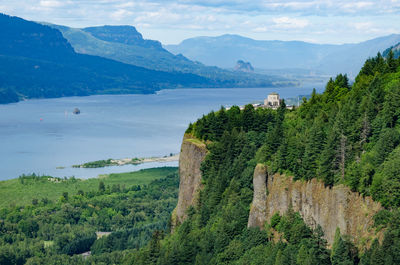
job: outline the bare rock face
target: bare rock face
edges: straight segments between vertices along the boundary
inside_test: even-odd
[[[250,210],[249,218],[248,223],[248,227],[259,227],[262,229],[267,217],[266,201],[267,197],[267,167],[263,165],[258,164],[254,170],[253,183],[254,188],[253,199]]]
[[[254,196],[252,206],[250,211],[248,227],[263,227],[265,221],[269,220],[277,212],[284,214],[291,205],[294,211],[300,213],[307,225],[314,228],[319,224],[322,228],[329,245],[333,244],[336,228],[339,227],[342,234],[350,235],[354,242],[359,248],[368,247],[374,238],[381,238],[382,232],[377,233],[373,227],[373,217],[378,211],[382,209],[380,203],[373,201],[371,197],[364,197],[356,192],[352,192],[348,187],[341,185],[335,186],[331,188],[325,186],[323,182],[316,179],[308,181],[294,181],[292,177],[283,176],[278,174],[268,176],[267,171],[260,171],[260,165],[255,168],[254,181]],[[261,181],[263,173],[266,180],[266,185]],[[266,194],[264,202],[262,195],[265,191]],[[263,219],[262,217],[263,211],[265,214]]]
[[[195,204],[198,192],[202,188],[201,179],[201,172],[200,168],[201,164],[204,160],[207,153],[206,145],[199,140],[187,134],[184,137],[181,148],[179,163],[180,182],[178,203],[172,215],[172,226],[173,228],[184,221],[187,216],[186,211],[188,207]]]
[[[254,69],[250,62],[245,62],[242,60],[238,60],[236,65],[234,69],[235,71],[244,72],[254,72]]]

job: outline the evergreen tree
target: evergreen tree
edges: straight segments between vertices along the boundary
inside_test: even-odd
[[[309,259],[308,251],[307,247],[303,244],[302,244],[299,250],[297,255],[297,259],[296,260],[298,265],[307,265],[311,264],[310,257]]]
[[[103,181],[100,181],[99,184],[98,191],[102,193],[105,192],[105,185]]]
[[[394,54],[392,49],[391,48],[387,56],[387,63],[389,71],[393,73],[394,71],[395,73],[398,65],[397,62],[394,57]]]

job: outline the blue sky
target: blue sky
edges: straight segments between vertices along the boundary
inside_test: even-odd
[[[343,43],[358,42],[394,33],[400,34],[400,0],[361,1],[347,0],[288,0],[284,1],[266,0],[235,0],[231,1],[223,0],[142,0],[138,1],[116,0],[0,0],[0,12],[25,18],[30,20],[43,21],[75,27],[80,27],[102,25],[134,25],[147,38],[160,40],[164,44],[178,43],[184,39],[196,36],[213,36],[225,34],[238,34],[256,39],[267,40],[300,40],[318,43]]]

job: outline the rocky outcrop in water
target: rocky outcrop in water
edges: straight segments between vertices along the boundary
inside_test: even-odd
[[[178,204],[172,215],[172,226],[173,228],[184,221],[187,216],[186,211],[188,207],[195,204],[198,192],[202,188],[201,177],[201,172],[200,167],[207,154],[207,149],[205,144],[199,140],[188,134],[185,134],[181,147],[179,162],[179,168],[180,180]]]
[[[378,211],[382,209],[380,203],[373,201],[371,197],[364,197],[358,193],[351,191],[348,187],[341,185],[335,186],[331,188],[325,186],[323,182],[316,179],[308,181],[294,181],[292,177],[277,174],[269,175],[265,166],[259,165],[255,169],[253,182],[254,184],[254,196],[250,212],[248,223],[248,227],[258,227],[263,228],[264,223],[269,220],[276,212],[284,214],[291,205],[294,211],[300,213],[306,224],[314,228],[319,224],[325,233],[325,237],[330,245],[333,243],[336,229],[338,226],[342,234],[350,235],[354,239],[354,243],[360,248],[369,245],[375,237],[381,238],[382,232],[377,233],[373,227],[373,217]]]

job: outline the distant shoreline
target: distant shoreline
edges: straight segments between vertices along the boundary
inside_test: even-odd
[[[144,164],[142,163],[159,162],[168,162],[179,161],[179,154],[171,154],[168,156],[159,157],[137,158],[133,158],[113,159],[101,160],[89,162],[83,164],[75,165],[71,166],[74,168],[101,168],[111,166],[135,165]],[[63,167],[58,167],[61,168]]]

